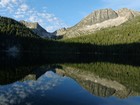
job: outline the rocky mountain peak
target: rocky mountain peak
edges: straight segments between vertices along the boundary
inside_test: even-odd
[[[111,9],[106,8],[108,9],[104,9],[96,10],[94,11],[78,23],[76,25],[65,30],[60,30],[62,31],[58,30],[56,31],[57,35],[64,36],[65,38],[78,37],[78,36],[91,34],[98,30],[109,27],[118,26],[127,21],[130,19],[132,19],[137,16],[140,16],[140,12],[132,10],[125,8],[123,8],[119,10],[115,11]]]
[[[66,34],[67,29],[65,28],[66,27],[62,28],[54,32],[53,34],[57,36],[61,34],[64,35],[62,34]]]
[[[38,28],[39,26],[38,22],[27,22],[23,20],[22,20],[19,22],[25,25],[25,26],[29,28],[34,29]]]
[[[110,9],[99,9],[101,10],[97,10],[93,12],[85,18],[78,24],[76,25],[82,27],[80,26],[91,25],[98,23],[100,23],[104,21],[109,19],[113,19],[118,17],[118,15],[114,10]]]
[[[130,9],[126,8],[123,8],[115,12],[119,15],[117,16],[128,18],[126,19],[131,19],[135,17],[140,15],[140,12],[134,11]]]
[[[33,32],[39,36],[43,38],[49,38],[53,37],[53,35],[45,30],[44,28],[40,26],[38,22],[27,22],[23,20],[19,22],[25,25],[25,26],[31,29],[32,29]]]

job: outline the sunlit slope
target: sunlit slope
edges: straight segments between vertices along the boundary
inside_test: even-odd
[[[119,26],[110,28],[102,29],[93,34],[88,35],[84,36],[77,37],[75,38],[65,39],[61,40],[67,42],[72,42],[87,43],[99,45],[106,45],[123,44],[136,43],[140,41],[140,17],[137,17]]]

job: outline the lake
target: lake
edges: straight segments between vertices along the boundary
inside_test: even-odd
[[[51,62],[47,60],[51,58],[46,58],[44,59],[40,57],[35,57],[21,56],[17,58],[8,56],[8,57],[2,55],[0,61],[0,105],[140,105],[140,80],[139,82],[140,74],[139,57],[128,56],[124,57],[120,56],[99,56],[91,55],[87,56],[81,55],[76,55],[73,59],[69,57],[60,61],[52,57]]]

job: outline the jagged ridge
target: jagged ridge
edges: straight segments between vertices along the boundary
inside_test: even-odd
[[[25,25],[25,26],[31,29],[32,29],[33,32],[39,36],[43,38],[51,38],[53,35],[52,34],[48,32],[37,23],[39,22],[27,22],[23,20],[19,22]]]
[[[97,10],[93,12],[74,26],[67,29],[61,29],[56,31],[55,33],[57,36],[61,35],[65,37],[65,38],[78,37],[76,36],[87,35],[93,33],[98,30],[109,27],[117,26],[120,25],[125,22],[131,19],[132,19],[137,16],[140,16],[140,12],[134,11],[126,8],[122,8],[122,9],[115,11],[111,9],[105,9]]]

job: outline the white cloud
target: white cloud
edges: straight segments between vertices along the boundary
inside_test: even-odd
[[[24,4],[23,4],[21,5],[20,6],[20,10],[25,12],[29,9],[28,5]]]
[[[9,5],[10,1],[11,0],[1,0],[0,2],[0,6],[4,7],[8,5]]]
[[[20,2],[21,4],[23,0],[0,0],[0,5],[1,9],[3,7],[10,7],[8,6],[13,7],[15,3],[17,6]]]
[[[18,18],[23,18],[25,16],[23,15],[16,15],[13,17]]]
[[[12,13],[10,14],[12,14],[16,11],[18,6],[21,4],[22,4],[23,0],[0,0],[0,7],[1,11],[4,10],[6,10],[7,13],[6,14]]]
[[[12,0],[13,3],[17,4],[17,0]]]
[[[6,16],[14,18],[18,20],[24,20],[32,22],[38,22],[41,26],[46,27],[47,31],[51,31],[51,32],[56,30],[57,29],[64,27],[67,27],[67,25],[57,17],[54,14],[50,13],[47,12],[47,7],[44,7],[37,9],[33,7],[32,7],[28,4],[27,4],[25,0],[0,0],[0,8],[1,8],[0,10],[1,14],[6,14],[3,16]],[[5,10],[6,12],[3,11]],[[50,27],[52,28],[47,28]],[[8,16],[9,15],[11,16]]]
[[[38,79],[37,81],[30,80],[22,82],[15,82],[15,83],[3,86],[0,86],[0,105],[7,105],[20,104],[26,100],[28,102],[26,103],[30,104],[32,103],[28,103],[29,102],[25,99],[27,98],[27,99],[29,98],[30,100],[30,96],[38,96],[39,94],[39,97],[47,95],[45,92],[47,92],[49,90],[53,89],[61,84],[65,79],[65,77],[62,77],[56,74],[51,71],[47,71],[46,73],[39,78]],[[38,93],[39,92],[41,93]]]
[[[53,30],[55,28],[53,26],[50,26],[46,27],[46,30]]]

